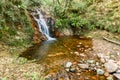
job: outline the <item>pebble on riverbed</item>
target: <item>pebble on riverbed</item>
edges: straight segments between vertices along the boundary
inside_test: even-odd
[[[87,62],[90,64],[92,64],[96,61],[94,60],[87,60]]]
[[[104,70],[100,69],[97,69],[97,74],[99,75],[103,75],[105,73]]]
[[[114,79],[112,75],[111,75],[107,77],[107,80],[114,80]]]
[[[78,64],[79,67],[83,69],[88,69],[89,67],[89,65],[87,64]]]
[[[72,66],[72,62],[67,62],[66,66],[64,67],[69,68]]]

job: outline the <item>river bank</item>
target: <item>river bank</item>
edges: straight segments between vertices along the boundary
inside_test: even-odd
[[[33,61],[35,60],[29,60],[31,61],[24,59],[26,58],[20,58],[17,56],[18,57],[13,56],[12,57],[8,50],[9,49],[11,48],[5,45],[1,45],[0,60],[1,64],[0,65],[0,73],[1,79],[6,78],[7,80],[11,80],[15,79],[20,80],[25,80],[34,79],[39,80],[45,76],[44,74],[45,68],[46,70],[45,66],[44,66],[40,64],[37,64]],[[102,36],[105,36],[109,34],[110,35],[114,35],[112,34],[111,34],[105,31],[95,31],[97,32],[93,31],[95,32],[90,32],[88,35],[88,32],[86,36],[92,37],[93,43],[93,50],[91,54],[85,54],[85,56],[89,56],[88,59],[89,60],[91,60],[91,58],[95,60],[98,60],[97,55],[97,53],[100,53],[106,56],[106,55],[108,56],[109,55],[111,60],[112,59],[115,60],[117,62],[119,62],[120,60],[119,51],[120,53],[120,46],[115,44],[102,39]],[[110,37],[115,37],[115,36],[119,38],[120,35],[115,35]],[[97,78],[97,76],[95,76],[93,80],[96,80]],[[66,61],[65,63],[69,62],[70,61]],[[92,56],[95,55],[95,57]],[[81,77],[83,77],[82,74]],[[55,65],[54,63],[53,66]],[[61,62],[60,60],[59,62]]]

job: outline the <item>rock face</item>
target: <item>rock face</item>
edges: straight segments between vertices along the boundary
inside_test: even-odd
[[[43,36],[41,32],[40,32],[38,27],[35,21],[31,15],[30,17],[30,21],[34,30],[33,39],[33,40],[35,44],[41,43],[42,40],[47,40],[47,38],[46,38],[44,34]]]
[[[109,61],[104,64],[104,65],[107,71],[110,73],[116,72],[117,68],[118,70],[118,65],[112,61]]]
[[[70,36],[73,35],[73,32],[71,28],[66,28],[63,30],[63,34],[66,36]]]
[[[62,30],[60,29],[56,29],[55,31],[55,35],[56,37],[67,36],[72,36],[74,34],[71,28],[66,28]]]

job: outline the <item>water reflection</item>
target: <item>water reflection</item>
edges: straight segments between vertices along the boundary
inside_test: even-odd
[[[42,44],[33,46],[29,48],[20,55],[20,57],[26,57],[28,59],[35,59],[40,62],[46,62],[46,63],[59,60],[64,59],[68,59],[77,60],[74,58],[76,57],[71,54],[69,53],[74,52],[79,51],[77,52],[81,53],[85,52],[85,50],[92,47],[92,39],[88,38],[79,38],[76,36],[72,36],[70,37],[65,37],[59,38],[55,41],[44,41]],[[77,47],[78,44],[80,47]]]

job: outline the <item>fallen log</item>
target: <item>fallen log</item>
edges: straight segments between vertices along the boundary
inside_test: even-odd
[[[103,35],[103,39],[110,42],[115,44],[120,45],[120,42],[115,41],[108,38],[104,36]]]

